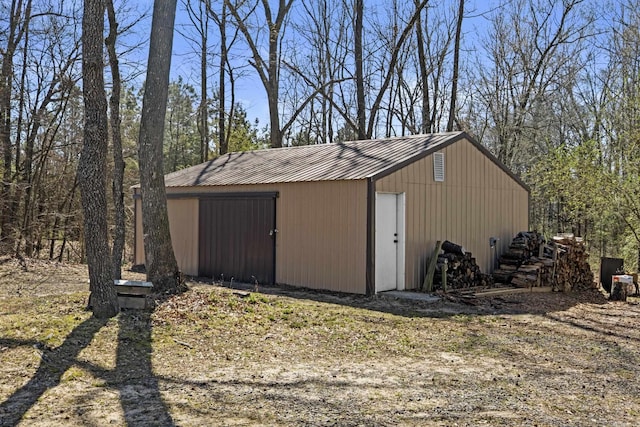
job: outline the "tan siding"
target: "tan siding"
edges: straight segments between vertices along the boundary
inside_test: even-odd
[[[168,194],[217,193],[226,192],[280,192],[276,201],[276,221],[278,232],[276,242],[276,283],[351,293],[366,293],[366,180],[353,181],[331,181],[254,185],[186,187],[172,187],[167,189]],[[175,221],[180,224],[180,231],[185,233],[179,245],[174,244],[176,255],[182,263],[197,271],[197,217],[191,218],[189,212],[193,211],[197,215],[197,205],[188,205],[196,200],[184,199],[169,199],[169,205],[180,209],[170,209],[172,234]],[[190,245],[186,235],[193,236],[194,247]],[[189,228],[189,224],[196,224],[196,229]],[[175,204],[181,200],[188,204]]]
[[[483,272],[491,272],[492,256],[489,247],[489,237],[499,237],[499,252],[505,251],[515,233],[528,228],[528,192],[469,142],[462,140],[447,147],[440,152],[445,152],[445,181],[440,183],[433,181],[433,157],[428,156],[376,182],[376,191],[389,192],[406,192],[406,287],[410,289],[418,286],[425,273],[425,263],[437,240],[447,239],[462,245],[473,254]]]
[[[198,217],[199,205],[197,199],[174,199],[167,202],[173,248],[180,269],[183,273],[196,276],[198,273]]]
[[[134,265],[141,265],[145,264],[145,258],[143,241],[142,226],[142,220],[141,199],[134,199],[135,207],[135,237],[134,235],[135,254]]]
[[[282,184],[277,208],[278,242],[276,257],[276,276],[279,283],[345,292],[366,293],[366,181],[336,181],[334,182],[302,183]]]
[[[198,199],[178,199],[176,200],[168,200],[167,204],[170,224],[170,230],[172,238],[172,244],[180,270],[184,273],[190,275],[198,275]],[[135,264],[141,265],[145,263],[143,235],[142,228],[142,219],[141,200],[136,198],[135,203],[136,214],[135,237]]]

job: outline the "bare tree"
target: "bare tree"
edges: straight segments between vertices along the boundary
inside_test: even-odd
[[[307,46],[309,49],[299,49],[296,59],[296,68],[293,73],[296,78],[303,74],[302,82],[292,81],[289,88],[301,94],[297,98],[310,97],[309,90],[313,91],[318,88],[324,88],[309,104],[307,111],[303,113],[306,117],[306,123],[298,124],[302,132],[307,135],[306,139],[312,143],[329,143],[334,141],[336,131],[337,119],[333,106],[329,100],[334,98],[337,85],[340,80],[339,71],[346,55],[346,29],[350,24],[348,14],[342,13],[340,1],[320,0],[312,3],[302,2],[304,13],[295,23],[296,33],[305,41],[297,44]],[[292,105],[293,110],[298,109],[298,105]]]
[[[582,44],[591,27],[592,19],[581,16],[580,5],[584,0],[569,0],[557,3],[540,0],[517,0],[509,5],[508,9],[496,12],[491,19],[491,28],[486,40],[490,60],[477,67],[479,77],[476,90],[481,96],[482,107],[488,114],[487,132],[484,139],[500,160],[519,173],[525,171],[533,154],[540,151],[537,142],[546,139],[534,137],[534,133],[546,122],[541,115],[553,114],[550,102],[569,87],[575,73],[580,69]]]
[[[354,48],[355,70],[356,94],[356,123],[357,137],[359,140],[368,138],[366,130],[366,111],[365,86],[363,56],[363,26],[364,4],[363,0],[355,0],[354,17]]]
[[[395,74],[396,68],[404,46],[421,14],[422,10],[427,6],[429,0],[424,0],[416,4],[407,21],[400,32],[393,29],[392,34],[396,35],[389,43],[387,50],[391,53],[384,67],[379,67],[381,74],[380,78],[381,82],[374,95],[371,105],[367,108],[366,101],[364,95],[364,83],[360,80],[365,78],[358,73],[358,62],[362,62],[362,41],[358,33],[362,31],[360,19],[357,15],[364,14],[363,4],[359,4],[360,0],[356,0],[355,12],[356,16],[354,26],[354,51],[356,66],[357,108],[358,123],[356,128],[358,131],[358,138],[372,138],[382,104],[384,98]],[[368,119],[363,124],[361,116],[365,109],[368,113]],[[366,124],[366,130],[361,129],[364,124]]]
[[[458,81],[459,69],[460,45],[462,25],[464,16],[464,6],[465,2],[464,0],[460,0],[459,4],[455,38],[452,81],[449,114],[446,131],[449,132],[453,131],[456,112],[456,105]]]
[[[100,0],[87,0],[84,4],[84,10],[82,28],[83,76],[83,93],[85,108],[85,123],[84,142],[78,170],[85,225],[85,234],[90,281],[90,304],[96,317],[103,318],[115,316],[119,310],[117,295],[113,285],[112,264],[108,242],[106,184],[107,131],[107,104],[104,92],[103,58],[104,2]]]
[[[191,24],[188,26],[196,32],[192,35],[190,31],[181,31],[180,34],[187,39],[196,50],[200,63],[200,102],[198,108],[197,119],[199,138],[199,148],[200,162],[208,161],[209,145],[209,110],[208,87],[208,47],[210,11],[210,0],[182,0]]]
[[[425,52],[425,45],[422,21],[421,15],[416,21],[417,48],[418,56],[418,62],[420,69],[419,75],[422,88],[422,97],[421,120],[422,118],[421,132],[426,133],[431,130],[429,94],[429,70],[427,66],[427,60]],[[415,4],[418,5],[418,0],[414,0]]]
[[[41,220],[45,208],[44,203],[47,193],[41,185],[46,174],[48,155],[55,144],[58,130],[66,111],[71,93],[80,77],[76,71],[80,58],[80,42],[74,30],[76,19],[49,10],[42,13],[32,15],[30,26],[37,37],[29,37],[29,32],[25,36],[25,55],[23,59],[23,77],[28,74],[30,78],[21,80],[20,99],[15,144],[16,177],[11,213],[20,218],[19,236],[15,246],[16,253],[21,254],[24,241],[24,255],[31,256],[40,251],[43,226]],[[34,21],[34,17],[42,17],[42,20]],[[39,22],[39,28],[34,28],[36,22]],[[27,87],[30,81],[36,84]]]
[[[31,17],[31,0],[24,5],[22,0],[12,0],[9,16],[9,26],[6,37],[6,46],[3,50],[3,58],[0,70],[0,145],[3,150],[3,162],[2,185],[0,189],[0,252],[11,251],[14,245],[15,213],[11,210],[13,197],[11,186],[12,178],[13,150],[11,139],[11,98],[14,74],[14,57],[23,36],[28,32],[28,28]]]
[[[123,156],[120,111],[121,83],[119,64],[116,48],[116,44],[118,33],[118,25],[113,0],[106,0],[106,6],[109,25],[109,33],[105,40],[111,73],[112,88],[109,101],[110,113],[111,135],[114,164],[112,186],[112,192],[114,207],[114,227],[112,252],[113,274],[113,279],[121,279],[121,270],[125,241],[125,213],[123,185],[125,164]]]
[[[155,0],[154,4],[147,71],[143,101],[138,152],[140,167],[140,179],[142,202],[142,219],[147,279],[153,283],[156,291],[164,293],[177,293],[185,289],[173,250],[171,241],[163,171],[163,153],[162,146],[167,102],[175,17],[177,0]]]
[[[225,115],[226,97],[226,80],[228,60],[227,29],[227,22],[228,14],[226,2],[222,2],[220,14],[215,13],[210,6],[208,11],[213,17],[217,24],[219,30],[220,40],[219,74],[218,99],[218,153],[222,155],[228,152],[229,141],[226,129],[226,119]],[[232,101],[234,96],[232,86]],[[233,109],[233,100],[231,104],[231,109]],[[232,120],[232,115],[230,114],[230,123]],[[232,78],[232,72],[228,73]]]
[[[218,28],[219,34],[219,58],[217,100],[217,126],[218,154],[222,155],[228,153],[232,129],[231,125],[235,120],[236,107],[235,96],[235,90],[236,72],[239,67],[235,67],[231,65],[229,53],[239,36],[237,26],[235,31],[231,35],[227,32],[229,24],[229,13],[227,2],[221,2],[219,11],[214,10],[210,1],[207,0],[208,13],[212,16]],[[227,90],[227,78],[229,81],[229,89]],[[227,98],[227,91],[229,92],[229,98]],[[230,106],[227,112],[227,105]]]
[[[280,123],[279,106],[280,74],[280,43],[285,21],[294,0],[279,0],[278,9],[274,18],[269,0],[260,0],[253,4],[245,14],[241,15],[243,3],[239,4],[233,3],[229,0],[224,1],[234,18],[236,24],[243,35],[252,55],[252,65],[256,70],[266,92],[268,101],[270,122],[270,143],[272,148],[281,147],[283,134]],[[268,32],[268,59],[263,57],[259,43],[259,35],[252,32],[247,24],[248,17],[254,13],[260,3],[264,13],[264,27]]]

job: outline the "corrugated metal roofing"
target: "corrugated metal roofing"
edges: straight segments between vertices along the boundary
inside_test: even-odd
[[[464,132],[453,132],[350,142],[339,144],[325,144],[230,153],[204,163],[165,175],[165,183],[167,187],[236,185],[337,180],[353,180],[377,177],[387,171],[394,170],[443,147],[463,137],[469,138]]]

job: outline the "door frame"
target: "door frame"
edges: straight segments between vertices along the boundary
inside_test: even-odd
[[[405,257],[406,251],[406,193],[388,192],[380,192],[376,191],[374,196],[375,218],[378,219],[378,205],[379,195],[395,195],[396,215],[396,231],[397,235],[396,256],[396,285],[395,290],[405,290],[405,277],[406,261]],[[375,231],[375,220],[373,225],[374,235],[373,241],[374,255],[375,261],[375,251],[378,246],[378,237]],[[374,262],[374,282],[378,276],[379,263]],[[378,283],[375,283],[375,288],[374,293],[378,293]]]

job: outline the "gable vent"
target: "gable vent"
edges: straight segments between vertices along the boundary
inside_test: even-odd
[[[434,173],[434,181],[439,182],[443,182],[445,179],[445,172],[444,153],[433,153]]]

